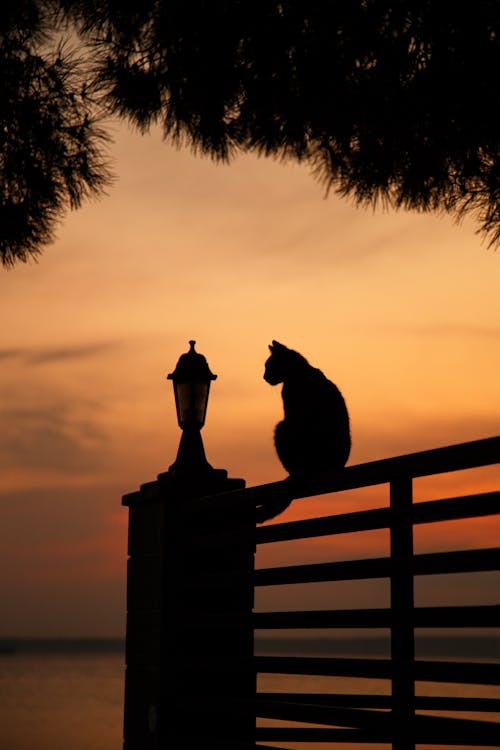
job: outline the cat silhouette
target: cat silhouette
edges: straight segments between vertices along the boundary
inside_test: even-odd
[[[274,340],[269,347],[271,354],[265,364],[264,379],[273,386],[283,382],[282,392],[284,419],[276,425],[274,436],[275,448],[280,461],[291,476],[308,477],[342,468],[348,459],[351,447],[349,416],[343,396],[335,384],[328,379],[320,370],[310,365],[302,355]]]

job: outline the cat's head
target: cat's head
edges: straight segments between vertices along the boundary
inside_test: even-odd
[[[268,346],[271,353],[265,364],[264,380],[272,385],[276,385],[283,382],[288,372],[291,359],[293,360],[295,352],[277,341],[273,340],[271,345]]]

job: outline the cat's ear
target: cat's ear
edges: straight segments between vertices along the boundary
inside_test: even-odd
[[[273,353],[273,345],[268,345],[268,347],[271,353],[272,351]]]
[[[286,347],[282,344],[279,342],[275,340],[273,340],[272,343],[273,347],[277,349],[286,349]]]

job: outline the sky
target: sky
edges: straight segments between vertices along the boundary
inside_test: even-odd
[[[175,458],[179,439],[171,382],[165,379],[192,338],[218,378],[212,386],[203,438],[209,462],[252,485],[286,477],[273,448],[273,427],[282,415],[280,392],[262,380],[268,344],[275,339],[298,351],[336,383],[344,395],[350,413],[353,443],[351,464],[500,434],[500,256],[477,235],[473,219],[457,225],[450,216],[362,209],[324,189],[305,166],[243,155],[226,166],[163,143],[159,131],[143,136],[114,123],[111,153],[116,179],[107,196],[65,216],[56,239],[37,261],[0,272],[0,406],[2,425],[0,437],[0,636],[122,636],[124,631],[127,512],[120,498],[167,469]],[[499,525],[487,519],[418,529],[417,549],[497,545]],[[499,488],[500,470],[490,469],[416,483],[417,500]],[[380,490],[294,503],[283,519],[374,506],[388,502]],[[376,555],[387,541],[378,534],[334,542],[335,557]],[[445,586],[451,600],[480,589],[483,603],[495,602],[497,585],[491,574]],[[287,559],[333,559],[331,539],[287,553]],[[352,604],[356,585],[336,589],[338,606]],[[278,560],[280,551],[264,551],[263,565]],[[442,601],[442,593],[430,590],[421,601]],[[283,592],[282,607],[290,604],[289,592]]]

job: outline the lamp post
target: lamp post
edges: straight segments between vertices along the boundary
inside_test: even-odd
[[[167,376],[173,383],[177,417],[182,434],[175,462],[154,481],[143,483],[138,491],[124,495],[122,503],[129,508],[125,698],[123,750],[159,750],[165,748],[192,750],[223,746],[238,750],[254,747],[254,712],[255,678],[252,623],[254,550],[254,510],[247,504],[241,504],[231,491],[245,488],[244,479],[228,478],[226,470],[212,468],[206,459],[201,434],[205,419],[211,382],[217,377],[212,373],[204,356],[195,351],[195,341],[190,341],[190,350],[180,357],[174,371]]]
[[[178,425],[183,430],[175,462],[169,467],[168,474],[177,479],[191,478],[195,475],[199,481],[209,475],[222,477],[227,475],[226,470],[215,470],[207,461],[201,436],[201,430],[205,422],[210,386],[211,382],[218,377],[211,372],[206,359],[203,355],[195,351],[195,340],[189,340],[190,350],[179,358],[175,370],[166,377],[173,382]]]

